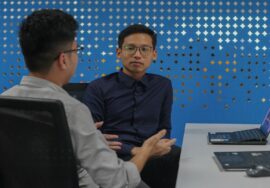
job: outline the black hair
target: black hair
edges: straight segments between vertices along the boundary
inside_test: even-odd
[[[155,49],[157,41],[157,36],[155,32],[149,28],[144,25],[140,24],[134,24],[129,26],[120,32],[119,36],[118,37],[118,47],[121,48],[123,44],[125,38],[130,35],[138,33],[142,33],[147,34],[152,38],[152,44],[154,49]]]
[[[78,28],[78,24],[76,20],[70,15],[60,10],[56,9],[44,9],[35,11],[22,21],[19,31],[19,40],[20,44],[27,68],[32,72],[44,72],[48,71],[51,67],[55,59],[61,51],[66,50],[67,46],[73,42],[76,36],[76,32]]]

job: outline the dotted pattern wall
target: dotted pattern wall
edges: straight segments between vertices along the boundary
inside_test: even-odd
[[[173,122],[173,129],[172,136],[179,138],[177,144],[181,144],[184,126],[185,122],[230,123],[260,123],[266,111],[269,107],[269,98],[270,94],[269,83],[269,12],[270,8],[267,0],[201,0],[196,1],[190,0],[158,0],[83,0],[79,1],[45,0],[0,0],[0,9],[0,88],[1,92],[18,83],[22,76],[27,73],[18,44],[17,34],[20,21],[34,10],[42,8],[60,8],[72,14],[80,23],[80,29],[77,41],[86,48],[80,58],[78,69],[71,82],[88,82],[107,74],[117,71],[121,68],[121,62],[115,57],[115,50],[117,46],[117,36],[122,29],[133,23],[141,23],[151,27],[158,33],[158,58],[152,65],[149,72],[164,75],[172,80],[174,89]]]

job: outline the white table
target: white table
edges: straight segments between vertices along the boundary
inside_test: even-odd
[[[176,188],[239,188],[265,188],[270,186],[270,177],[251,178],[247,176],[245,172],[233,171],[234,172],[224,171],[219,167],[214,159],[213,151],[249,151],[270,150],[270,141],[268,138],[268,145],[210,145],[207,142],[207,132],[224,131],[231,131],[248,129],[260,126],[259,125],[235,124],[201,124],[187,123],[185,129],[184,138],[182,146],[182,150],[178,175]]]

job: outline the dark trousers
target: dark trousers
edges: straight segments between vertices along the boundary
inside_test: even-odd
[[[157,158],[153,158],[148,161],[145,166],[142,172],[141,173],[142,180],[148,185],[152,188],[175,188],[178,170],[181,148],[176,146],[173,146],[171,151],[167,154],[163,156]]]
[[[167,154],[163,156],[154,158],[148,160],[144,168],[141,173],[141,177],[144,183],[145,183],[151,188],[175,188],[177,176],[180,157],[181,152],[181,148],[177,146],[172,146],[172,147],[171,151]],[[130,160],[132,158],[129,156],[119,156],[117,157],[121,158],[126,161]]]

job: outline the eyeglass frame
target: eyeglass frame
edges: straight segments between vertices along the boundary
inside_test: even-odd
[[[136,53],[138,50],[139,49],[140,54],[144,57],[148,57],[150,54],[154,49],[154,47],[146,45],[141,46],[139,47],[135,45],[131,44],[126,44],[128,45],[121,45],[123,46],[119,49],[124,50],[122,49],[127,50],[125,47],[131,46],[135,48],[136,50],[132,53],[129,54],[128,52],[127,55],[131,55],[131,56],[135,54],[136,54]],[[145,47],[148,47],[150,49],[149,54],[146,55],[142,53],[141,49]]]
[[[80,45],[78,46],[76,47],[78,48],[63,51],[59,52],[59,54],[54,58],[55,60],[59,57],[61,53],[70,53],[74,52],[83,51],[84,50],[84,46]]]

